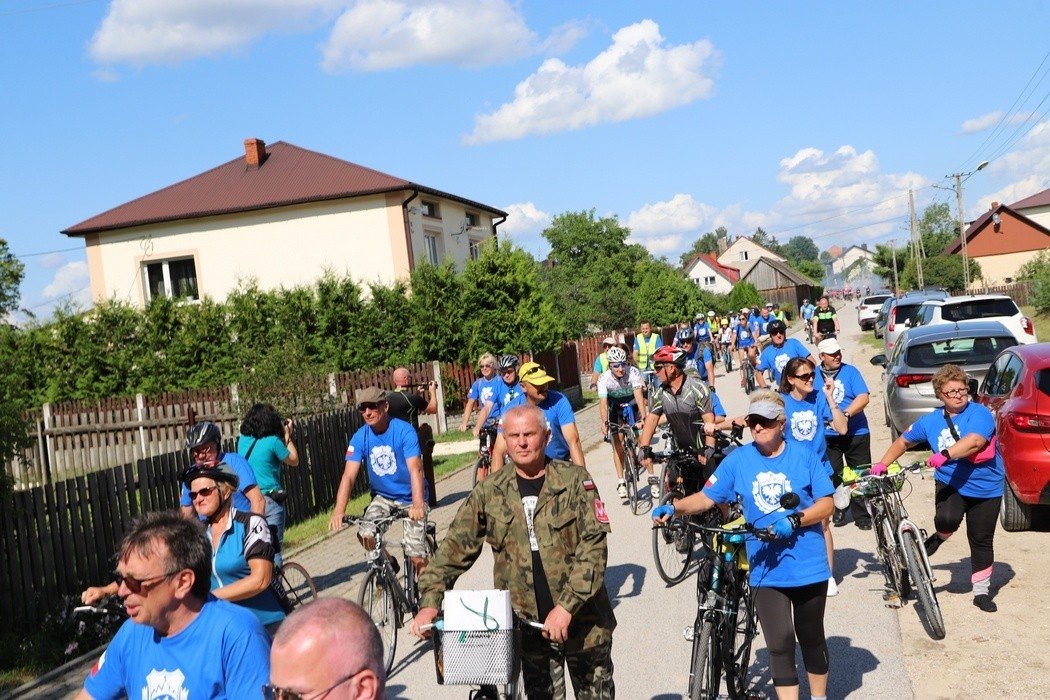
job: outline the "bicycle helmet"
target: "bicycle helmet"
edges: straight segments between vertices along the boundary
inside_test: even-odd
[[[730,321],[726,318],[722,318],[720,322],[720,326],[728,327]]]
[[[608,362],[611,364],[626,362],[627,358],[626,352],[622,348],[613,346],[609,349],[606,354]]]
[[[695,342],[696,336],[694,329],[690,327],[679,329],[676,335],[677,340],[681,343],[688,342]]]
[[[716,313],[712,310],[707,311],[707,315],[710,319],[711,318],[715,317]]]
[[[188,429],[186,436],[186,449],[191,451],[194,449],[213,442],[217,444],[221,444],[221,432],[218,426],[209,421],[200,421]]]
[[[766,330],[769,335],[772,335],[778,333],[784,333],[786,336],[787,328],[786,323],[778,319],[771,322],[767,325]]]
[[[237,489],[239,485],[239,476],[227,463],[221,462],[213,467],[206,467],[202,465],[194,465],[184,469],[180,477],[180,481],[188,487],[196,478],[203,477],[209,478],[217,482],[224,482],[230,484],[233,489]]]
[[[664,345],[656,351],[652,357],[653,363],[671,363],[680,368],[684,368],[686,361],[686,354],[680,348],[668,345]]]
[[[702,312],[699,312],[695,315],[694,320],[699,321],[703,319],[704,317]]]
[[[499,368],[501,372],[508,369],[514,369],[516,370],[519,365],[519,359],[516,355],[510,354],[502,355],[499,359]]]

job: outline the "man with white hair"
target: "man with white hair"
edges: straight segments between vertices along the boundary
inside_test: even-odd
[[[368,615],[359,605],[340,598],[321,598],[297,610],[286,619],[275,636],[271,652],[270,683],[263,688],[263,697],[267,700],[282,698],[325,698],[329,700],[382,700],[385,696],[386,677],[383,644],[379,632]]]

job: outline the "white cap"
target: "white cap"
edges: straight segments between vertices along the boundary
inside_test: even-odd
[[[603,341],[603,345],[616,345],[616,341],[613,337],[609,336],[611,337],[606,337]]]
[[[713,310],[709,310],[707,313],[708,318],[709,317],[713,317],[716,315],[714,311]]]
[[[751,310],[747,307],[744,307],[740,309],[741,314],[742,313],[749,313],[750,311]]]
[[[776,420],[784,417],[785,413],[783,407],[774,401],[766,399],[760,399],[751,403],[747,411],[747,415],[757,415],[772,420]]]
[[[817,346],[818,352],[821,354],[834,354],[842,351],[841,345],[839,343],[836,338],[829,338],[821,341]]]

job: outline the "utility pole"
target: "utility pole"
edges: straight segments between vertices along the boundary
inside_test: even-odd
[[[917,285],[920,290],[925,288],[923,272],[923,254],[921,241],[915,208],[914,194],[913,190],[909,190],[910,206],[911,240],[912,250],[916,268]]]
[[[896,258],[895,238],[890,241],[891,245],[891,250],[892,262],[894,285],[894,296],[898,295],[899,287]]]
[[[956,194],[960,236],[961,244],[961,253],[963,261],[964,292],[969,291],[970,281],[969,260],[968,256],[962,190],[962,182],[975,173],[987,167],[990,161],[982,161],[975,170],[964,173],[956,173],[948,177],[953,177],[955,181],[954,188]]]

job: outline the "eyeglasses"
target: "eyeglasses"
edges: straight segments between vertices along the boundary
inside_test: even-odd
[[[132,594],[142,594],[145,589],[146,595],[155,584],[167,579],[181,571],[182,570],[176,570],[159,575],[143,579],[137,579],[133,577],[119,572],[114,572],[114,579],[118,586],[125,585]]]
[[[511,373],[515,373],[517,368],[513,367],[506,367],[501,370],[502,373],[505,374],[509,372]]]
[[[670,366],[670,363],[654,363],[653,366],[654,371],[658,372],[665,368],[666,367]]]
[[[189,491],[188,494],[191,500],[196,500],[198,496],[207,498],[214,492],[217,490],[217,486],[210,487],[205,487],[197,491]]]
[[[358,405],[358,410],[360,413],[364,413],[369,410],[378,410],[380,403],[372,403],[362,403]]]
[[[946,390],[942,390],[941,394],[948,396],[960,396],[968,394],[968,388],[955,388],[957,389]]]
[[[765,429],[771,429],[777,426],[779,422],[777,419],[772,419],[757,415],[748,415],[745,419],[747,426],[752,430],[759,426]]]
[[[770,336],[786,335],[786,332],[777,330],[778,331],[770,331]]]
[[[262,695],[265,700],[318,700],[326,695],[339,686],[365,671],[368,668],[362,668],[356,672],[346,676],[333,685],[319,692],[309,696],[305,696],[297,692],[268,684],[262,686]]]
[[[497,368],[495,364],[486,363],[479,366],[483,369],[486,368],[492,369]]]
[[[814,377],[814,372],[805,373],[799,374],[794,375],[794,378],[804,382],[812,381]]]
[[[626,367],[628,363],[624,362],[617,362],[615,363],[611,363],[609,364],[610,368],[615,369],[621,369]]]

